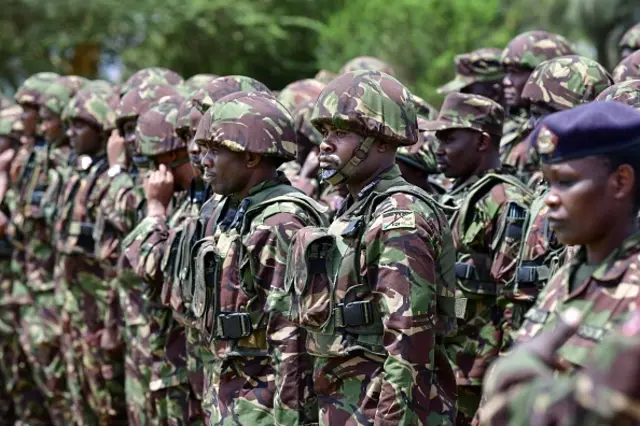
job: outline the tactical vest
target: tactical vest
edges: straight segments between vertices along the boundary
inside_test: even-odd
[[[237,212],[229,230],[218,235],[204,238],[193,247],[192,254],[194,261],[195,283],[191,306],[200,334],[214,355],[220,359],[237,356],[268,356],[266,329],[268,316],[265,312],[265,306],[260,304],[258,289],[255,288],[254,273],[250,260],[246,255],[246,243],[247,233],[254,218],[261,214],[267,217],[280,213],[294,213],[302,208],[316,225],[324,225],[325,219],[321,213],[323,207],[299,191],[288,185],[277,185],[244,200]],[[218,207],[213,219],[217,225],[222,207]]]
[[[368,226],[373,221],[376,208],[393,194],[405,194],[415,197],[429,206],[438,217],[440,230],[446,227],[446,219],[439,212],[436,203],[428,194],[416,187],[402,184],[388,188],[385,192],[372,192],[365,202],[360,216],[350,216],[348,222],[337,220],[328,228],[306,227],[299,231],[294,238],[287,262],[287,271],[285,281],[285,291],[290,294],[291,302],[286,316],[309,331],[307,346],[309,353],[320,356],[343,356],[355,350],[362,350],[383,356],[387,355],[383,342],[384,332],[382,318],[383,314],[374,299],[373,289],[360,273],[363,241]],[[449,249],[439,253],[436,268],[437,275],[436,296],[437,316],[426,320],[439,337],[456,333],[455,311],[455,280],[453,267],[455,260],[455,251],[452,245]],[[348,288],[338,288],[338,278],[346,272],[351,274],[356,283]]]
[[[456,300],[456,313],[458,318],[464,320],[469,319],[471,311],[471,302],[488,297],[496,297],[502,293],[501,285],[491,278],[492,257],[491,253],[497,249],[497,245],[506,238],[516,241],[521,240],[528,217],[528,209],[519,203],[512,201],[507,202],[506,206],[507,212],[506,220],[500,223],[489,252],[485,253],[479,253],[471,245],[473,238],[465,239],[471,230],[471,226],[478,226],[472,222],[475,214],[475,205],[498,184],[504,184],[517,187],[527,194],[532,193],[517,177],[506,174],[489,173],[476,182],[467,194],[458,209],[454,211],[450,218],[451,225],[456,227],[455,231],[460,237],[458,250],[466,254],[459,257],[455,270],[459,288],[463,295]],[[468,261],[472,260],[473,264]]]

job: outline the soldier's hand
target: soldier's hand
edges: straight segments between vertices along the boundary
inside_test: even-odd
[[[114,129],[111,134],[108,140],[107,145],[107,153],[109,164],[110,166],[119,165],[123,167],[127,166],[126,152],[125,145],[125,140],[120,135],[118,130]]]
[[[528,146],[528,141],[523,141],[516,145],[511,152],[508,157],[506,163],[517,167],[521,167],[527,163],[529,144]]]
[[[151,172],[147,177],[144,183],[144,190],[147,201],[147,216],[163,216],[167,214],[166,210],[173,196],[174,188],[174,178],[170,170],[162,163],[158,170]]]
[[[319,165],[319,153],[313,148],[309,153],[302,167],[300,172],[300,176],[306,178],[310,178],[314,176],[318,169]]]

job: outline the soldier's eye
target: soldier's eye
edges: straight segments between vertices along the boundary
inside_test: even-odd
[[[336,133],[337,137],[342,138],[347,136],[347,132],[343,130],[337,130]]]

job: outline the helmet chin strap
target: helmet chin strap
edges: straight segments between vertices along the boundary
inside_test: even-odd
[[[340,169],[338,170],[326,170],[322,172],[322,179],[334,186],[344,182],[348,178],[353,175],[358,166],[367,158],[370,150],[376,139],[372,137],[366,137],[361,142],[358,147],[354,152],[349,162]]]

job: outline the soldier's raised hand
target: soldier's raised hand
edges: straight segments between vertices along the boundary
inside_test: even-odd
[[[164,164],[160,164],[159,169],[149,173],[144,183],[144,190],[147,201],[147,216],[162,216],[167,214],[167,209],[173,196],[174,188],[174,178],[172,172]]]

